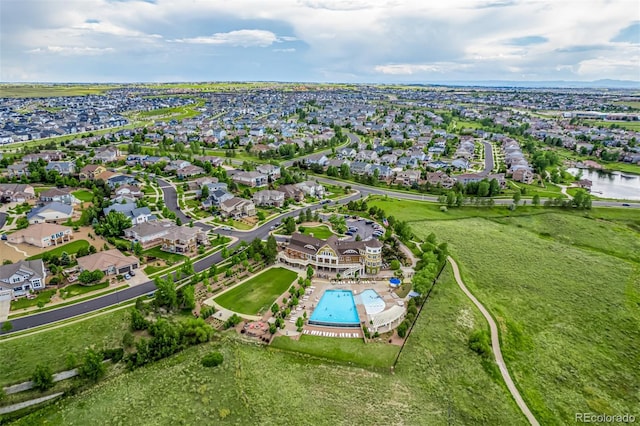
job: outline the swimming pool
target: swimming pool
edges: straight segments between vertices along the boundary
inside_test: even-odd
[[[359,302],[363,304],[368,315],[376,314],[381,312],[385,309],[386,305],[384,301],[378,293],[374,290],[370,289],[365,289],[359,296]]]
[[[347,327],[359,327],[359,318],[355,304],[353,293],[349,290],[326,290],[310,317],[309,324],[326,326]]]

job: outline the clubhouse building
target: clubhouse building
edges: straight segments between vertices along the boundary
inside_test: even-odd
[[[297,267],[303,267],[312,266],[316,271],[338,274],[345,276],[359,276],[376,275],[380,272],[382,265],[382,243],[376,239],[364,241],[346,241],[340,240],[334,235],[330,236],[327,240],[323,240],[296,232],[292,234],[290,241],[284,250],[279,253],[279,260],[284,264]]]

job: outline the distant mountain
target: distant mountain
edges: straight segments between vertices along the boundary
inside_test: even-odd
[[[437,82],[421,84],[414,84],[430,86],[434,85],[443,86],[485,87],[505,87],[528,88],[588,88],[592,89],[597,88],[640,89],[640,81],[603,79],[592,81],[505,81],[497,80],[475,81],[459,81]]]

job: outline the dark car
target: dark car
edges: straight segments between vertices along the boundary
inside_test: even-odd
[[[622,206],[628,207],[631,205],[628,203],[623,203]]]

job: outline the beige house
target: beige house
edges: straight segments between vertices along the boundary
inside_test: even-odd
[[[133,256],[126,256],[116,249],[99,252],[94,254],[78,258],[78,265],[80,272],[85,270],[92,271],[99,270],[103,272],[107,275],[125,274],[139,268],[139,260]]]
[[[199,245],[208,245],[208,240],[204,231],[198,227],[179,226],[169,220],[158,221],[142,223],[125,230],[125,237],[136,243],[140,243],[145,249],[160,245],[162,250],[170,252],[187,253],[196,251]]]
[[[248,200],[237,197],[234,197],[222,202],[220,205],[220,210],[221,214],[225,217],[238,218],[249,216],[254,216],[256,213],[255,206],[253,202]]]
[[[8,242],[14,244],[24,243],[43,248],[51,246],[56,246],[73,240],[73,231],[71,227],[50,223],[39,223],[28,226],[28,228],[16,231],[8,236]]]

